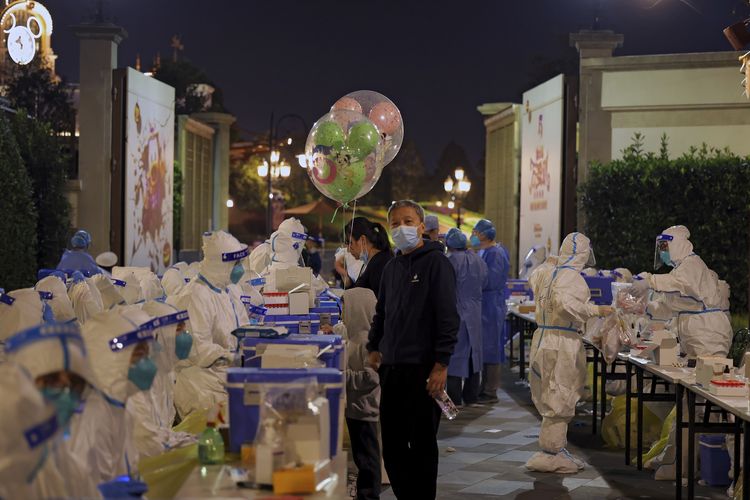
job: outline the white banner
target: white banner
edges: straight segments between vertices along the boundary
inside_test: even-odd
[[[123,260],[125,265],[149,267],[153,272],[162,273],[171,265],[173,237],[173,177],[174,155],[174,111],[175,93],[172,87],[129,68],[127,79],[127,105],[125,180],[125,234],[124,245],[125,255]]]
[[[519,233],[519,269],[523,269],[523,261],[529,250],[536,245],[544,245],[550,253],[559,253],[562,205],[563,114],[564,76],[560,75],[522,94],[523,95],[522,124],[521,130],[522,144],[520,210]]]

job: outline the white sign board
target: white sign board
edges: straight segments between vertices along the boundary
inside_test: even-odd
[[[127,107],[125,160],[125,265],[148,267],[156,273],[163,273],[171,264],[173,233],[173,175],[174,153],[174,111],[175,93],[172,87],[129,68],[127,76]]]
[[[519,237],[519,269],[523,267],[523,261],[529,249],[536,245],[542,245],[547,248],[548,253],[559,253],[562,205],[562,185],[564,77],[560,75],[524,93],[521,121],[522,150]]]

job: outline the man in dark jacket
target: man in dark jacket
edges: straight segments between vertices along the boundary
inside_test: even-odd
[[[424,212],[416,202],[400,201],[390,206],[388,222],[393,240],[399,251],[384,269],[375,313],[367,347],[369,365],[379,370],[381,387],[381,419],[384,462],[396,497],[405,500],[435,499],[438,462],[437,431],[441,412],[433,398],[444,391],[447,378],[447,369],[456,340],[460,322],[456,304],[456,279],[454,269],[444,254],[440,243],[424,241],[421,236],[424,231]]]

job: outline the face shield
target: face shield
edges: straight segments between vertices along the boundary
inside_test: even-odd
[[[593,246],[591,246],[589,252],[588,258],[586,262],[585,267],[595,267],[596,265],[596,260],[594,251]]]
[[[673,240],[673,236],[666,234],[660,234],[656,239],[655,247],[654,268],[656,271],[665,265],[671,265],[671,258],[669,250],[669,243]]]

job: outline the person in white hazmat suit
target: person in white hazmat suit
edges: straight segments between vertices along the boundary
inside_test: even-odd
[[[306,230],[300,221],[295,218],[290,218],[283,221],[269,239],[256,247],[251,252],[247,261],[247,270],[262,275],[267,271],[274,261],[274,255],[278,250],[274,250],[274,238],[281,236],[299,241],[297,259],[294,263],[296,266],[302,253],[302,249],[307,238]],[[281,262],[277,259],[276,262]]]
[[[580,273],[586,265],[594,265],[595,261],[589,239],[581,233],[570,233],[561,245],[558,265],[551,274],[544,271],[536,285],[539,293],[536,297],[538,327],[533,336],[530,357],[530,382],[533,402],[543,418],[539,440],[542,451],[536,453],[525,463],[528,469],[539,472],[575,473],[584,468],[584,463],[566,451],[568,422],[574,417],[576,405],[584,388],[586,373],[586,356],[579,331],[589,318],[611,314],[611,306],[598,306],[590,302],[590,291]]]
[[[143,303],[144,299],[143,291],[141,287],[140,281],[131,267],[114,267],[112,270],[112,277],[116,279],[114,282],[120,289],[120,293],[128,305],[138,304]]]
[[[68,290],[68,295],[71,301],[78,322],[82,325],[91,317],[103,310],[103,301],[100,292],[93,282],[89,279],[85,279],[81,273],[75,272],[72,277],[73,282]]]
[[[225,387],[227,367],[233,363],[237,349],[237,338],[231,333],[242,325],[244,307],[235,303],[227,289],[229,285],[239,283],[244,274],[242,261],[248,254],[248,248],[231,235],[223,231],[203,234],[203,258],[198,276],[188,284],[178,296],[169,297],[169,302],[181,310],[187,310],[189,314],[189,328],[193,337],[193,346],[189,358],[178,363],[176,369],[175,404],[181,419],[197,410],[210,410],[220,403],[226,403],[227,397]]]
[[[153,357],[157,367],[157,373],[149,391],[140,391],[128,399],[127,410],[134,424],[133,438],[138,460],[160,454],[170,449],[195,442],[195,436],[186,433],[173,431],[172,426],[175,420],[176,412],[174,405],[174,391],[175,379],[174,368],[177,362],[188,358],[192,345],[192,337],[185,326],[189,316],[187,311],[181,311],[168,304],[150,300],[143,305],[143,311],[154,318],[151,322],[154,334]]]
[[[542,245],[534,245],[529,251],[526,256],[522,268],[519,273],[519,279],[528,279],[535,269],[545,262],[547,255],[546,247]]]
[[[47,300],[56,321],[63,322],[75,321],[76,319],[72,304],[68,295],[66,285],[63,279],[58,275],[52,274],[38,281],[35,286],[35,290],[49,294]]]
[[[727,357],[733,335],[731,324],[720,303],[718,277],[710,270],[699,256],[694,253],[689,231],[685,226],[671,226],[656,237],[654,269],[658,269],[665,265],[673,268],[669,274],[653,275],[649,273],[641,273],[633,285],[639,288],[649,288],[654,293],[647,312],[654,328],[662,325],[676,334],[680,341],[680,348],[691,360],[703,355]],[[670,428],[669,441],[663,452],[646,465],[656,468],[655,480],[673,480],[675,476],[675,427]],[[687,459],[687,445],[683,450],[683,464]],[[687,472],[683,466],[683,475]],[[687,439],[685,433],[683,443]]]
[[[109,310],[118,305],[124,305],[127,303],[119,291],[123,288],[118,286],[113,283],[112,279],[103,274],[100,274],[90,278],[90,282],[94,284],[99,292],[102,300],[102,306],[103,310]]]
[[[60,323],[54,322],[28,328],[9,338],[6,347],[9,360],[23,368],[31,377],[43,398],[56,408],[57,426],[61,432],[50,444],[47,458],[36,479],[34,489],[38,498],[90,498],[99,496],[96,483],[91,480],[87,465],[80,457],[73,454],[69,448],[72,422],[89,392],[89,385],[93,380],[84,345],[77,323]]]
[[[167,297],[178,295],[190,280],[186,278],[182,270],[175,265],[165,271],[161,280],[161,284]],[[186,269],[187,265],[184,266]]]
[[[20,331],[41,324],[45,319],[45,304],[41,299],[39,293],[32,288],[15,290],[7,293],[0,291],[0,344],[5,342],[8,338],[14,335]],[[47,314],[49,316],[51,312],[51,307]]]
[[[126,413],[127,399],[140,391],[149,390],[158,369],[152,358],[151,345],[153,338],[149,315],[136,307],[118,306],[111,310],[102,312],[90,318],[82,328],[82,332],[94,379],[94,389],[86,399],[83,413],[71,432],[70,449],[77,457],[85,462],[92,480],[99,485],[126,474],[133,477],[136,463],[128,458],[128,450],[132,450],[132,424]]]
[[[35,386],[33,380],[26,371],[11,362],[0,363],[0,392],[2,399],[0,406],[0,421],[4,425],[0,437],[0,498],[7,500],[25,500],[39,497],[39,491],[35,489],[37,476],[48,458],[51,444],[59,434],[55,407],[50,403],[46,402]]]
[[[655,261],[654,268],[658,269],[665,265],[673,268],[669,274],[657,274],[641,273],[642,280],[636,281],[633,285],[639,288],[649,288],[658,294],[659,300],[671,313],[673,326],[680,341],[681,350],[690,358],[694,360],[697,356],[708,355],[725,357],[730,347],[733,335],[731,325],[720,303],[718,288],[718,281],[700,257],[694,253],[689,231],[685,226],[673,226],[663,231],[656,239]]]

